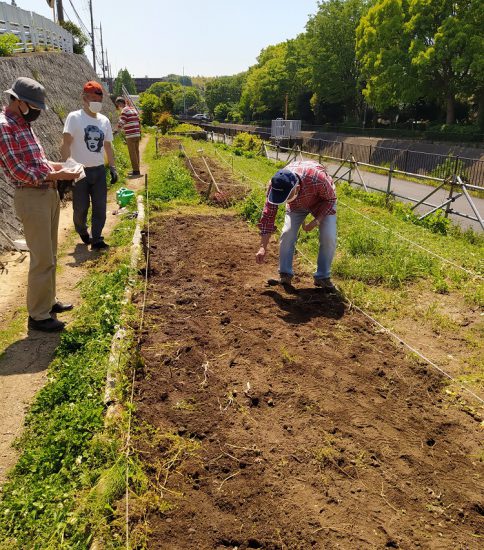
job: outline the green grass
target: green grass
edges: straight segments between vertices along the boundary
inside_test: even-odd
[[[149,166],[149,179],[150,201],[151,206],[156,209],[163,208],[164,204],[174,201],[179,201],[185,203],[198,203],[200,199],[194,185],[191,175],[184,165],[183,159],[176,154],[167,155],[156,158],[154,140],[151,139],[145,151],[145,160]]]
[[[23,332],[25,327],[25,320],[27,317],[27,312],[26,307],[21,307],[15,312],[12,320],[6,328],[0,331],[0,360],[1,360],[7,348],[12,344],[17,341]]]
[[[106,536],[110,548],[123,546],[110,531],[114,503],[124,492],[126,463],[122,449],[123,418],[116,426],[105,428],[104,388],[112,337],[124,312],[122,301],[131,273],[129,247],[136,221],[127,217],[120,220],[111,237],[112,250],[92,264],[86,277],[80,285],[82,303],[76,310],[76,318],[61,335],[54,359],[48,369],[48,382],[38,393],[27,414],[24,432],[16,444],[19,454],[19,459],[3,488],[0,504],[0,548],[17,549],[46,549],[89,548],[95,538]],[[6,343],[18,334],[17,320],[3,336]],[[137,477],[135,485],[142,479],[135,462],[131,460],[131,479]]]

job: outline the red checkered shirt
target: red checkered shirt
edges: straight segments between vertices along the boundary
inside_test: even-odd
[[[53,170],[46,157],[43,149],[29,124],[19,115],[5,108],[0,114],[0,165],[11,182],[18,186],[26,185],[42,187],[46,178]]]
[[[296,174],[300,177],[300,189],[296,198],[289,203],[286,203],[286,211],[292,212],[300,210],[307,210],[316,218],[329,215],[334,215],[336,212],[336,198],[335,187],[332,178],[328,175],[325,167],[314,161],[308,160],[303,161],[293,161],[284,168]],[[260,221],[258,225],[261,235],[272,233],[276,231],[275,222],[278,206],[270,203],[266,200]],[[270,185],[267,194],[270,193]]]

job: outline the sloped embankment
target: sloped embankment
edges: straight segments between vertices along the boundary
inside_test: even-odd
[[[92,67],[84,55],[62,53],[56,52],[24,54],[12,57],[0,57],[0,91],[10,88],[15,79],[21,76],[32,78],[40,82],[46,88],[49,110],[43,114],[33,125],[34,130],[41,142],[49,159],[59,160],[63,126],[66,117],[69,112],[80,108],[80,97],[83,85],[86,81],[98,79]],[[0,249],[11,249],[11,244],[8,238],[14,239],[20,237],[21,227],[15,216],[13,206],[13,187],[6,181],[0,169],[0,217],[2,229],[0,233]],[[103,111],[112,121],[115,117],[115,108],[109,97],[104,97]],[[5,95],[3,103],[7,103],[8,99]]]

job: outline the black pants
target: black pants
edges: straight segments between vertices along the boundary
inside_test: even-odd
[[[87,218],[89,207],[90,205],[92,209],[91,223],[92,239],[92,243],[96,243],[103,240],[102,233],[106,219],[107,195],[107,187],[105,167],[103,165],[95,167],[89,167],[85,168],[86,177],[81,180],[74,185],[73,194],[73,219],[75,228],[79,235],[88,235]]]

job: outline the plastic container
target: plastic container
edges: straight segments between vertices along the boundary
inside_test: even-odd
[[[130,203],[133,199],[135,195],[134,192],[128,189],[124,188],[120,188],[116,193],[116,200],[120,207],[124,207]]]

